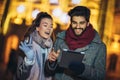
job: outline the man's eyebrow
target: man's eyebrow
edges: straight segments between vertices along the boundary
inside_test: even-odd
[[[80,23],[85,23],[87,21],[80,21]]]
[[[72,20],[72,22],[77,22],[73,20]]]

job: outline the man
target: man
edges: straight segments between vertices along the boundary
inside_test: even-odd
[[[104,80],[105,76],[106,58],[106,47],[105,45],[100,38],[96,30],[94,29],[93,28],[92,23],[91,25],[89,21],[90,15],[90,11],[87,7],[83,6],[76,6],[75,8],[71,9],[68,13],[71,19],[70,20],[71,22],[69,28],[65,31],[62,32],[57,35],[57,37],[56,41],[54,45],[54,51],[51,52],[48,57],[48,61],[46,64],[46,72],[50,74],[51,74],[55,73],[54,78],[56,80]],[[62,53],[63,48],[64,49],[70,50],[78,52],[82,52],[83,55],[84,53],[84,59],[83,57],[82,62],[75,62],[68,67],[67,69],[59,66],[58,63],[60,60],[60,58],[59,58]],[[66,59],[67,61],[67,58]]]

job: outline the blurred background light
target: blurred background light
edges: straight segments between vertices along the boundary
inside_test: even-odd
[[[65,24],[67,24],[68,23],[70,18],[67,14],[68,13],[63,13],[60,18],[60,21]]]
[[[53,16],[58,17],[60,17],[62,13],[62,10],[59,8],[55,8],[52,12]]]
[[[78,4],[82,1],[80,0],[71,0],[71,3],[74,4]]]
[[[35,9],[32,13],[32,18],[34,18],[35,19],[37,15],[40,11],[37,9]]]
[[[23,5],[19,5],[17,8],[17,12],[20,13],[24,12],[25,10],[25,6]]]
[[[50,4],[58,4],[58,0],[49,0]]]

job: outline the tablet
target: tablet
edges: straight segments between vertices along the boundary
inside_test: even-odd
[[[85,55],[80,53],[82,52],[68,51],[70,50],[63,50],[62,53],[59,64],[59,66],[64,68],[68,68],[71,63],[78,62],[79,63],[80,61],[81,63],[84,56]]]

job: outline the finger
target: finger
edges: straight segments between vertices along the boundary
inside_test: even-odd
[[[24,40],[26,43],[27,45],[29,42],[29,37],[25,37],[25,40]]]
[[[56,56],[58,57],[60,53],[60,49],[58,50],[57,51]]]
[[[48,56],[48,59],[54,61],[57,59],[57,58],[54,53],[50,53]]]
[[[53,61],[57,61],[54,59],[50,59],[50,61],[55,62]]]
[[[52,49],[54,52],[54,47]]]
[[[19,46],[20,49],[23,50],[24,50],[24,48],[25,46],[23,42],[21,42]]]
[[[32,47],[32,44],[28,43],[27,44],[24,40],[24,45],[30,47]]]
[[[27,46],[32,46],[32,37],[28,36],[29,37],[26,37],[24,41],[23,41],[26,47]]]
[[[30,36],[29,39],[29,44],[32,44],[32,36]]]
[[[57,53],[53,51],[52,51],[50,55],[53,56],[57,57],[56,56]]]
[[[23,42],[22,43],[21,41],[19,46],[22,46],[20,47],[25,46]]]
[[[56,61],[57,57],[56,55],[52,55],[51,57],[50,55],[51,59],[55,59]]]
[[[49,57],[48,60],[51,61],[56,61],[56,59],[52,57]]]
[[[60,50],[61,49],[57,50],[57,54],[60,54]]]

